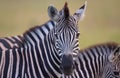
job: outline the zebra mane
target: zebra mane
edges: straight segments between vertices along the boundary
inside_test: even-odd
[[[64,7],[64,12],[65,18],[68,18],[70,15],[69,11],[68,4],[66,1]]]
[[[94,48],[102,46],[107,46],[112,49],[115,49],[118,45],[119,47],[119,43],[113,42],[105,42],[107,43],[102,43],[93,45],[86,48],[80,50],[80,52],[83,52],[85,50]]]
[[[37,28],[38,29],[41,29],[42,27],[43,26],[47,23],[51,21],[51,20],[48,21],[43,24],[39,25],[37,25],[35,26],[30,28],[26,31],[23,33],[23,36],[25,40],[28,40],[27,35],[32,32],[35,32]]]

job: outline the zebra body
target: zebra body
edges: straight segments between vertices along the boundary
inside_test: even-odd
[[[0,77],[3,78],[19,78],[17,77],[22,78],[55,78],[53,77],[59,78],[61,73],[59,66],[60,62],[58,56],[54,53],[50,52],[50,53],[46,51],[40,51],[42,50],[46,50],[44,44],[42,43],[45,43],[41,41],[40,43],[37,43],[43,47],[42,49],[37,47],[38,46],[29,46],[32,44],[28,44],[24,46],[26,47],[16,48],[15,48],[8,50],[0,52],[0,59],[1,57],[0,62],[1,62],[0,67],[1,71],[0,69]],[[39,52],[34,53],[34,51],[38,51],[39,49]],[[33,48],[33,50],[30,49]]]
[[[16,36],[10,37],[0,38],[0,51],[7,50],[12,48],[16,48],[22,45],[22,35],[18,35],[20,36]]]
[[[92,47],[81,50],[80,51],[79,56],[78,54],[78,58],[75,63],[76,68],[73,74],[68,76],[63,75],[63,78],[120,78],[120,45],[116,43],[108,42],[110,43],[101,44],[93,46]],[[116,54],[117,52],[117,56]]]
[[[37,77],[40,77],[40,78],[46,78],[47,77],[48,78],[48,77],[53,77],[52,75],[49,74],[48,76],[48,73],[52,72],[53,73],[53,71],[51,71],[52,70],[49,66],[48,64],[46,65],[46,62],[50,60],[48,60],[48,56],[47,55],[48,53],[46,51],[43,51],[43,52],[41,50],[46,49],[46,46],[43,46],[44,45],[44,39],[46,43],[46,38],[44,38],[49,33],[49,31],[53,29],[54,26],[55,26],[55,22],[52,21],[50,21],[41,26],[38,26],[30,29],[30,30],[27,31],[27,32],[25,32],[25,34],[22,37],[16,36],[16,37],[19,37],[20,39],[16,39],[16,41],[14,40],[15,43],[14,43],[11,41],[12,42],[11,44],[19,44],[18,42],[18,40],[20,40],[21,42],[20,42],[20,45],[17,46],[16,47],[14,46],[14,47],[11,47],[11,45],[7,45],[5,46],[6,47],[6,49],[5,48],[2,48],[2,51],[0,51],[0,55],[1,56],[0,59],[2,60],[0,61],[1,62],[0,69],[2,70],[0,71],[0,76],[1,78],[8,78],[9,77],[9,78],[17,78],[17,77],[24,78],[26,77],[29,78],[29,77],[34,78],[34,77],[37,78]],[[32,60],[32,62],[35,62],[35,65],[37,65],[37,67],[36,68],[32,65],[33,63],[30,62],[31,60],[30,58],[31,58],[35,60],[37,59],[37,62]],[[31,40],[32,38],[31,39],[29,39],[30,37],[28,37],[28,34],[29,36],[34,37],[33,39],[37,39],[36,41],[38,41],[39,42],[33,43],[33,41]],[[3,41],[3,40],[6,41],[5,43],[2,43],[2,44],[6,44],[7,42],[6,38],[12,39],[13,37],[6,37],[6,38],[2,38],[2,40],[1,41]],[[37,55],[36,55],[36,53],[33,53],[35,51],[39,49],[40,52],[40,54],[37,53]],[[37,75],[35,74],[36,72],[35,72],[35,69],[39,69],[39,71],[37,70],[39,74],[39,75],[38,74]],[[39,59],[39,62],[38,62],[38,57],[37,56],[40,56],[41,57],[41,60]],[[55,55],[52,57],[53,54],[52,55],[48,55],[51,56],[51,58],[56,57],[57,58]],[[8,61],[8,65],[7,66],[5,64],[6,61]],[[21,68],[19,68],[19,65],[21,65],[21,67],[23,67],[22,69],[24,70],[21,70]],[[47,58],[46,61],[44,63],[42,61],[44,61],[45,58]],[[29,69],[29,67],[31,68],[35,68],[34,70]],[[38,45],[42,45],[40,47],[42,47],[42,48],[38,48],[39,46]],[[30,66],[29,65],[28,62],[30,62],[31,63]],[[22,74],[22,73],[20,74],[20,72],[22,71],[22,72],[25,72]],[[58,77],[59,75],[58,76],[54,75],[54,77]],[[39,64],[40,66],[39,68],[37,68]],[[4,66],[5,66],[5,68],[7,68],[7,70],[6,69],[4,69]],[[12,72],[16,72],[17,71],[17,73],[12,73]],[[31,47],[32,49],[35,49],[31,51]],[[42,56],[46,56],[46,57],[42,57]],[[53,62],[52,63],[56,61],[53,60]],[[48,52],[51,52],[51,51],[48,51]],[[32,56],[32,55],[35,55],[35,56]],[[29,61],[27,60],[29,58]],[[43,68],[43,69],[40,69],[40,68]],[[49,69],[50,71],[47,70]],[[27,52],[28,54],[26,54]],[[50,57],[49,58],[51,60]],[[56,68],[59,71],[57,68],[59,67]],[[26,68],[28,68],[27,70]],[[2,71],[3,69],[4,71]],[[27,71],[29,71],[28,73]],[[56,74],[58,74],[57,72]],[[19,57],[16,57],[19,56]],[[43,71],[40,71],[43,70]],[[43,72],[43,73],[40,73]],[[15,75],[12,75],[15,74]],[[35,47],[37,47],[35,48]],[[45,47],[43,48],[43,47]],[[9,57],[7,58],[7,57]],[[59,60],[57,59],[57,60]],[[16,65],[14,66],[14,65]],[[46,66],[48,66],[46,67]],[[34,71],[34,73],[33,72]],[[10,75],[10,74],[12,74]],[[27,36],[26,35],[27,35]],[[27,38],[26,37],[27,37]],[[47,38],[48,39],[48,38]],[[29,39],[29,40],[28,39]],[[10,40],[9,40],[10,41]],[[27,40],[28,40],[28,41]],[[38,40],[39,40],[39,41]],[[47,47],[48,48],[48,47]],[[45,52],[46,52],[46,53]],[[30,53],[30,54],[29,54]],[[44,53],[45,53],[45,54]],[[33,57],[33,58],[32,57]],[[6,59],[6,60],[5,60]],[[16,60],[15,59],[16,59]],[[9,60],[9,61],[8,61]],[[18,62],[17,62],[18,61]],[[58,62],[57,62],[58,63]],[[50,64],[50,63],[49,63]],[[32,66],[31,65],[32,65]],[[45,65],[46,65],[46,66]],[[44,74],[44,75],[43,75]]]
[[[75,68],[74,66],[75,66],[74,62],[77,57],[78,51],[79,53],[78,36],[79,38],[78,23],[79,19],[82,17],[84,13],[86,8],[86,4],[81,7],[73,16],[70,16],[69,11],[67,4],[66,2],[65,5],[63,8],[62,14],[58,13],[57,9],[53,6],[49,6],[48,8],[48,12],[50,17],[56,24],[51,26],[53,27],[52,28],[48,28],[51,27],[50,25],[46,27],[45,26],[35,27],[29,30],[23,34],[22,41],[22,46],[15,47],[13,48],[8,48],[10,49],[0,51],[0,78],[8,78],[6,77],[13,78],[60,78],[62,74],[69,75],[73,72]]]
[[[0,38],[0,51],[6,50],[14,48],[17,48],[22,46],[24,42],[24,38],[23,35],[20,35],[16,36],[8,37]],[[39,26],[35,26],[34,28],[30,28],[33,29],[35,28],[39,30],[41,29],[42,31],[46,31],[43,33],[48,34],[50,30],[52,30],[56,23],[53,21],[51,20],[49,21],[44,24]]]

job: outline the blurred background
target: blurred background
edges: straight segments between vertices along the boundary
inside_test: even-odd
[[[120,0],[89,0],[88,3],[87,9],[86,11],[84,20],[79,22],[79,29],[81,33],[80,38],[80,47],[83,48],[87,47],[87,46],[99,43],[107,42],[112,41],[120,43]],[[63,0],[0,0],[0,37],[12,36],[21,34],[23,33],[31,27],[38,25],[40,25],[48,21],[49,19],[47,11],[47,9],[50,4],[54,4],[59,11],[64,5],[65,1]],[[80,7],[84,4],[85,0],[66,0],[70,9],[71,14],[72,14]]]

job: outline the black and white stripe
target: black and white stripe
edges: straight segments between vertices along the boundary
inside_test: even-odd
[[[48,23],[44,25],[36,27],[33,28],[24,33],[22,39],[22,46],[11,48],[6,50],[0,51],[0,78],[8,78],[6,77],[13,78],[55,78],[60,78],[62,74],[68,75],[72,73],[74,69],[75,61],[76,60],[79,49],[78,42],[79,33],[78,28],[78,22],[85,10],[83,9],[86,9],[86,6],[83,7],[79,9],[80,11],[76,13],[72,16],[69,15],[69,10],[67,6],[67,3],[65,3],[65,5],[62,12],[64,13],[60,14],[59,14],[55,7],[51,6],[49,6],[48,11],[51,18],[56,24],[54,26],[51,22]],[[51,24],[55,27],[51,27],[49,24]]]
[[[89,48],[83,49],[85,50],[80,50],[80,52],[78,56],[78,58],[75,63],[76,68],[72,75],[67,76],[63,75],[63,78],[120,78],[120,45],[116,43],[110,42],[108,43],[106,43],[93,46]],[[117,52],[117,56],[116,54]]]
[[[49,22],[41,26],[38,26],[33,28],[29,30],[25,33],[24,34],[21,40],[22,40],[21,42],[22,46],[12,47],[7,47],[7,49],[5,50],[0,51],[0,78],[16,78],[18,77],[23,78],[27,77],[28,78],[34,78],[41,77],[39,78],[59,77],[60,71],[59,66],[58,64],[60,63],[58,55],[55,53],[54,52],[54,47],[52,47],[51,43],[47,37],[47,36],[51,30],[52,30],[55,25],[56,24],[52,21],[49,21]],[[5,40],[5,39],[6,38],[2,39]]]
[[[16,46],[16,48],[22,45],[22,36],[20,34],[19,36],[15,36],[11,37],[0,38],[0,51],[7,50],[13,48],[15,48]]]
[[[0,51],[8,50],[13,48],[17,48],[22,46],[24,41],[23,42],[24,38],[23,40],[23,35],[20,35],[16,36],[8,37],[0,38]],[[51,29],[53,29],[54,25],[55,27],[55,22],[53,21],[49,21],[47,22],[43,25],[42,25],[41,29],[46,32],[44,33],[47,34],[48,34]],[[33,27],[37,29],[38,27],[38,31],[40,26],[35,26],[37,27]],[[41,34],[41,36],[42,36],[42,35]]]

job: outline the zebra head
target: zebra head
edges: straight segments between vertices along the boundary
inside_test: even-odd
[[[115,76],[119,76],[120,78],[120,45],[112,51],[108,58],[110,63],[111,63],[111,68],[113,72],[113,73]]]
[[[55,45],[56,49],[61,61],[61,63],[60,67],[62,71],[65,75],[69,75],[74,71],[75,65],[75,60],[77,57],[79,51],[79,47],[78,43],[79,45],[78,39],[79,41],[79,33],[80,35],[78,28],[78,22],[84,15],[84,13],[86,9],[86,1],[85,4],[71,16],[69,12],[69,9],[66,2],[61,12],[61,15],[54,6],[49,6],[48,9],[48,14],[52,20],[56,22],[56,27],[54,29],[54,36],[53,34],[54,41],[53,41]]]

